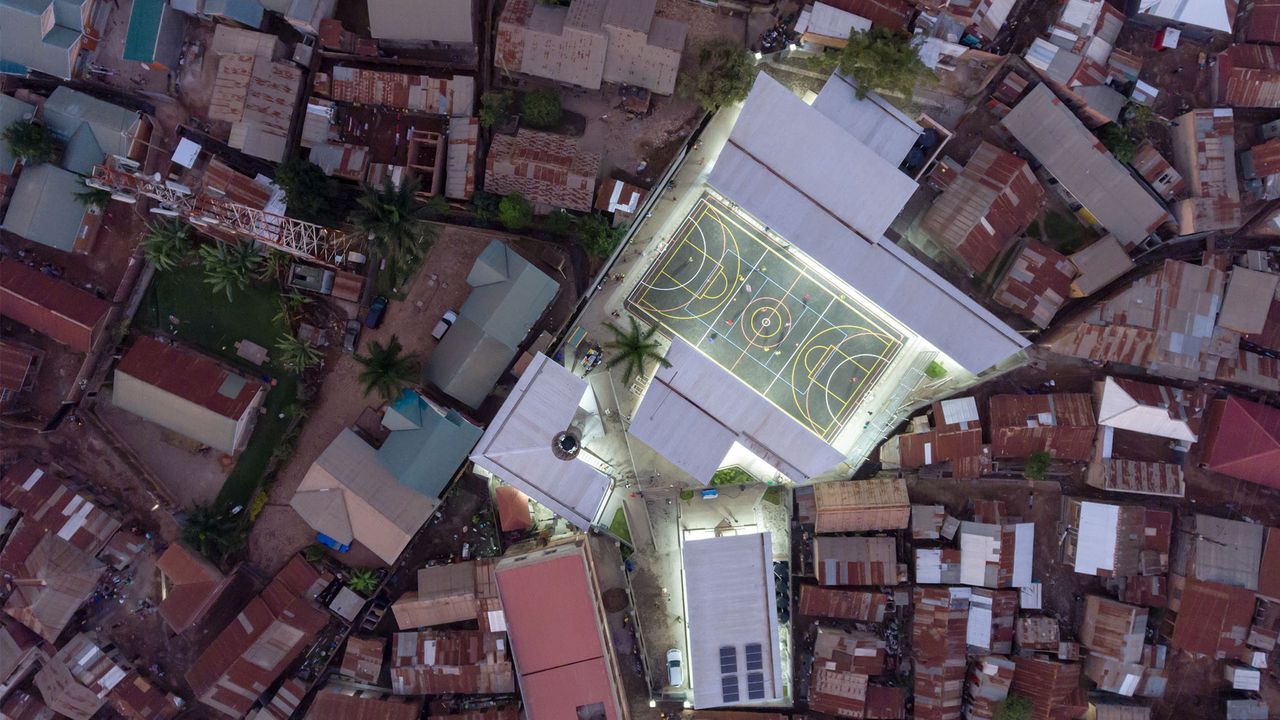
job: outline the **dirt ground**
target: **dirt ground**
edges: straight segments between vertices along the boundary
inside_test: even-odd
[[[222,464],[218,453],[197,453],[200,444],[116,407],[108,401],[96,403],[94,411],[137,455],[165,486],[183,508],[189,509],[197,505],[208,505],[214,501],[231,468]]]
[[[163,95],[169,91],[169,72],[164,70],[147,70],[139,63],[122,58],[127,35],[133,0],[114,0],[107,22],[101,29],[103,36],[91,58],[86,75],[127,92],[138,94],[154,94]],[[188,22],[187,16],[181,13],[175,13],[182,22]]]
[[[355,422],[366,407],[380,408],[379,400],[362,395],[357,378],[361,366],[348,354],[337,352],[329,354],[326,377],[295,447],[293,458],[283,467],[270,491],[269,503],[257,520],[250,536],[250,557],[253,564],[269,573],[277,571],[295,552],[313,542],[314,532],[287,504],[312,463],[341,431]],[[385,343],[395,334],[407,350],[426,360],[438,342],[429,333],[446,310],[457,310],[470,292],[465,280],[475,259],[493,237],[514,241],[521,254],[557,279],[566,280],[553,269],[552,262],[564,253],[558,246],[490,231],[446,226],[415,278],[405,301],[391,303],[381,328],[363,331],[360,340],[361,351],[373,340]],[[548,328],[555,328],[566,319],[577,298],[566,283],[547,321]],[[373,565],[382,564],[373,557],[358,557],[353,553],[342,558],[344,562]]]

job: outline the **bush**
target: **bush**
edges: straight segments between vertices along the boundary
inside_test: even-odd
[[[1136,151],[1137,143],[1134,138],[1126,129],[1115,123],[1110,123],[1102,128],[1098,136],[1105,147],[1122,163],[1127,163],[1131,161]]]
[[[1011,692],[1004,701],[1000,702],[994,716],[996,720],[1026,720],[1031,717],[1033,709],[1031,701],[1022,695]]]
[[[549,89],[541,89],[528,92],[521,97],[521,121],[535,128],[547,129],[557,127],[561,121],[562,115],[561,99],[557,91]]]
[[[326,225],[336,224],[340,218],[336,208],[336,199],[338,195],[332,181],[319,166],[307,160],[294,158],[281,163],[277,168],[275,182],[286,193],[287,209],[289,215],[303,221]]]
[[[1065,253],[1074,252],[1082,242],[1084,233],[1079,223],[1072,217],[1055,212],[1051,212],[1044,218],[1044,230],[1047,240],[1059,251]]]
[[[587,252],[594,257],[603,259],[608,257],[613,251],[625,233],[625,226],[612,227],[608,219],[598,213],[581,217],[577,223],[577,239]]]
[[[528,226],[532,220],[533,216],[532,206],[520,193],[513,193],[502,198],[498,205],[498,218],[502,225],[513,231],[518,231]]]
[[[500,199],[495,195],[478,190],[473,196],[471,202],[471,207],[474,214],[477,226],[484,228],[489,227],[492,221],[497,218]]]
[[[557,209],[548,214],[543,222],[543,230],[548,233],[555,235],[567,235],[572,232],[576,220],[575,216],[567,211],[561,209]]]
[[[942,364],[935,360],[926,365],[925,372],[926,376],[932,379],[940,379],[944,377],[948,374],[946,369]]]
[[[1024,474],[1027,479],[1034,480],[1043,480],[1046,476],[1051,462],[1051,458],[1049,454],[1045,452],[1037,452],[1032,454],[1028,457],[1025,465]]]
[[[482,127],[487,128],[504,123],[510,116],[510,107],[512,99],[511,93],[493,91],[482,94],[481,105],[478,115],[479,122]]]
[[[23,159],[24,163],[34,165],[53,161],[58,157],[60,149],[58,141],[49,129],[33,122],[19,120],[6,127],[0,135],[8,147],[12,155]]]

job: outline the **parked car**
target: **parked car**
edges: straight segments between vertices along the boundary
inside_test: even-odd
[[[358,339],[362,326],[359,320],[355,319],[349,319],[346,324],[343,340],[343,349],[349,353],[355,353],[358,343]]]
[[[668,686],[678,687],[683,685],[683,676],[681,658],[681,654],[679,650],[674,648],[669,650],[666,655],[668,674]]]
[[[372,329],[378,328],[381,324],[384,318],[388,303],[388,299],[383,296],[378,296],[373,301],[365,320],[365,327]]]
[[[434,327],[432,333],[432,337],[437,340],[441,339],[457,319],[456,313],[452,311],[446,311],[439,322]]]

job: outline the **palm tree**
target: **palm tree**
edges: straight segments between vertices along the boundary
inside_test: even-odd
[[[264,260],[252,243],[228,243],[220,240],[214,245],[204,245],[198,251],[205,270],[205,281],[217,291],[225,292],[229,301],[233,298],[233,291],[247,288],[252,278]]]
[[[436,227],[424,222],[432,210],[417,197],[419,184],[416,178],[409,178],[397,187],[387,178],[380,189],[366,185],[351,218],[356,227],[368,236],[370,250],[385,258],[394,272],[399,273],[421,260],[438,234]]]
[[[207,505],[197,505],[188,513],[186,521],[182,529],[182,540],[207,558],[216,562],[220,562],[243,546],[244,540],[243,528],[237,518],[227,513],[224,508],[217,508]]]
[[[273,317],[273,321],[291,327],[295,325],[304,307],[312,303],[312,298],[297,291],[291,290],[280,294],[280,309]]]
[[[292,261],[292,256],[282,251],[270,247],[263,256],[263,261],[255,274],[259,280],[266,281],[274,279],[279,280],[283,285],[284,275]]]
[[[352,590],[362,595],[368,596],[374,592],[380,583],[380,578],[378,574],[375,570],[367,568],[359,568],[351,571],[347,584]]]
[[[280,353],[279,363],[285,368],[296,373],[301,372],[319,363],[323,357],[320,350],[310,343],[302,340],[293,334],[283,334],[276,343],[276,348]]]
[[[616,354],[606,363],[606,367],[611,369],[619,365],[626,364],[622,383],[627,384],[636,375],[643,375],[648,361],[653,360],[663,367],[671,366],[660,351],[661,343],[654,339],[658,329],[656,325],[644,331],[633,317],[629,317],[630,329],[625,331],[610,322],[604,325],[614,334],[614,339],[604,345]]]
[[[376,341],[368,343],[368,356],[356,354],[354,359],[364,367],[358,377],[363,386],[366,395],[376,392],[384,401],[391,401],[417,376],[418,359],[416,355],[403,354],[403,348],[397,336],[392,335],[386,346]]]
[[[112,198],[110,191],[99,188],[90,187],[83,191],[75,193],[76,200],[89,209],[100,211],[105,210]]]
[[[147,234],[141,242],[146,259],[162,271],[170,271],[183,263],[191,252],[191,232],[189,226],[175,220],[168,220],[149,224]]]

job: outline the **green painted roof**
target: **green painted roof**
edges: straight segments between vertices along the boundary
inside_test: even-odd
[[[391,432],[376,454],[379,463],[402,484],[427,497],[438,498],[482,435],[482,430],[466,420],[454,410],[444,412],[407,388],[392,407],[402,414],[416,415],[420,420],[420,427]]]
[[[4,218],[2,228],[28,240],[70,252],[74,247],[85,209],[75,196],[86,189],[80,176],[48,163],[24,168]]]
[[[424,378],[469,407],[477,408],[492,389],[517,352],[520,344],[557,294],[560,285],[499,240],[493,240],[479,256],[468,277],[472,291],[458,312],[459,317],[429,358],[424,369]]]
[[[72,89],[66,86],[59,86],[44,103],[43,116],[46,124],[68,144],[68,154],[72,152],[72,143],[78,143],[70,165],[64,160],[64,166],[83,173],[83,166],[91,152],[101,152],[89,166],[90,171],[93,163],[101,162],[105,154],[126,155],[132,142],[132,132],[139,119],[136,112]],[[87,126],[88,131],[92,133],[92,145],[87,137],[76,138],[77,133],[82,131],[82,126]],[[98,150],[93,150],[93,144],[98,145]]]
[[[155,61],[155,53],[162,17],[165,7],[165,0],[133,0],[126,39],[122,57],[126,60],[148,63]]]

